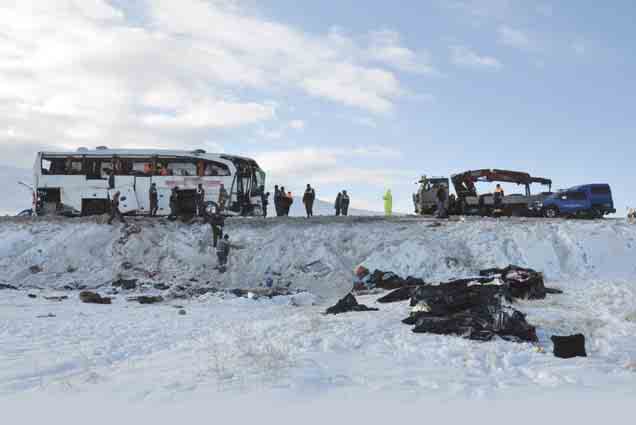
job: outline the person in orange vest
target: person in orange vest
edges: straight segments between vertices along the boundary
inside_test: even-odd
[[[502,203],[504,195],[504,191],[500,184],[497,184],[495,189],[494,198],[494,203],[495,207],[500,207]]]

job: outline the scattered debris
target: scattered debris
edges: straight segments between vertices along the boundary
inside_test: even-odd
[[[29,266],[29,270],[32,274],[36,274],[41,272],[44,270],[38,265],[34,265],[30,267]]]
[[[178,312],[179,315],[186,315],[186,310],[182,309],[181,308]]]
[[[67,265],[66,272],[69,273],[75,273],[77,270],[78,269],[70,265],[68,267]]]
[[[30,294],[32,293],[28,294],[28,297],[33,299],[37,298],[37,295],[35,294]]]
[[[80,300],[85,303],[102,304],[111,304],[111,298],[107,297],[103,297],[96,293],[89,291],[82,291],[79,295]]]
[[[15,286],[7,284],[0,284],[0,290],[17,290],[19,289]]]
[[[141,304],[152,304],[159,303],[164,301],[164,298],[161,296],[138,296],[134,297],[131,297],[127,299],[127,301],[132,302],[138,302]]]
[[[49,313],[45,315],[39,315],[35,317],[37,318],[54,318],[57,316],[51,313]]]
[[[153,285],[153,288],[157,290],[166,290],[170,289],[170,285],[167,285],[163,283],[158,283]]]
[[[567,359],[577,357],[587,357],[585,346],[585,337],[581,334],[574,334],[576,335],[564,336],[552,336],[551,339],[554,345],[554,349],[553,352],[555,357]]]
[[[121,278],[117,280],[112,282],[112,286],[115,287],[119,287],[124,290],[133,290],[137,288],[137,284],[138,280],[136,279],[121,279]]]
[[[379,309],[375,308],[370,308],[365,305],[359,304],[353,294],[350,293],[342,299],[337,302],[334,306],[330,307],[326,310],[325,314],[335,314],[333,315],[349,312],[376,311]]]
[[[124,270],[129,270],[133,268],[134,267],[133,263],[129,262],[130,261],[126,261],[121,264],[121,268]]]

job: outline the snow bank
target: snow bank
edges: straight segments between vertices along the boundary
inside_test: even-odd
[[[110,226],[86,219],[72,220],[0,220],[0,282],[23,287],[58,288],[67,285],[94,288],[109,284],[116,278],[134,278],[153,283],[178,283],[193,280],[222,287],[254,287],[263,283],[267,275],[273,275],[277,284],[306,289],[320,296],[330,298],[342,295],[350,289],[353,268],[360,263],[371,269],[393,271],[403,276],[412,275],[430,281],[437,281],[474,274],[484,268],[515,264],[543,271],[548,279],[636,279],[636,264],[633,260],[636,227],[617,220],[587,221],[553,221],[518,219],[441,222],[420,218],[348,218],[284,219],[229,219],[226,228],[233,243],[242,247],[232,251],[227,274],[219,274],[213,270],[216,260],[210,245],[211,233],[209,226],[143,219],[132,220],[141,231],[126,237],[121,225]],[[32,266],[38,266],[43,271],[32,273]]]

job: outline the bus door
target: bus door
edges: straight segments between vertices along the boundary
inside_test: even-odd
[[[150,198],[149,193],[152,180],[151,176],[135,176],[134,185],[136,195],[139,208],[139,213],[145,214],[149,214],[150,210]]]

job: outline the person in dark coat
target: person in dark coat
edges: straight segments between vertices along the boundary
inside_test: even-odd
[[[114,170],[110,170],[109,173],[108,181],[108,185],[109,189],[114,189],[115,187],[115,177]]]
[[[170,212],[169,219],[174,220],[176,220],[179,214],[179,192],[178,194],[179,188],[175,186],[172,190],[169,203],[170,205]]]
[[[281,216],[281,201],[280,190],[278,186],[279,185],[275,185],[274,191],[274,202],[276,214],[277,218]]]
[[[308,184],[307,183],[307,187],[304,193],[302,201],[305,206],[307,217],[307,218],[312,217],[313,217],[313,206],[315,199],[316,195],[315,194],[315,190]]]
[[[229,256],[231,245],[229,241],[229,235],[225,234],[218,244],[216,248],[217,260],[218,260],[217,269],[222,272],[225,272],[228,258]]]
[[[341,212],[343,216],[347,216],[348,214],[348,210],[350,202],[350,200],[349,195],[348,195],[346,190],[342,190],[341,202]]]
[[[281,186],[279,192],[280,217],[281,216],[286,216],[287,214],[286,212],[288,208],[288,202],[287,195],[283,186]]]
[[[266,218],[268,213],[268,209],[269,199],[270,193],[268,192],[262,194],[262,206],[263,218]]]
[[[339,192],[336,198],[335,205],[335,214],[336,216],[340,216],[341,212],[341,206],[342,194],[343,193]]]
[[[203,184],[198,184],[196,191],[196,201],[197,215],[201,217],[202,216],[204,216],[205,206],[205,191],[202,185]]]
[[[108,221],[108,225],[112,225],[112,221],[117,217],[122,223],[127,224],[119,208],[120,200],[120,195],[121,195],[119,191],[114,193],[114,194],[111,200],[111,208],[110,217]]]
[[[151,217],[155,217],[157,213],[158,209],[158,192],[156,187],[156,183],[152,183],[150,188],[149,191],[150,211],[150,215]]]

